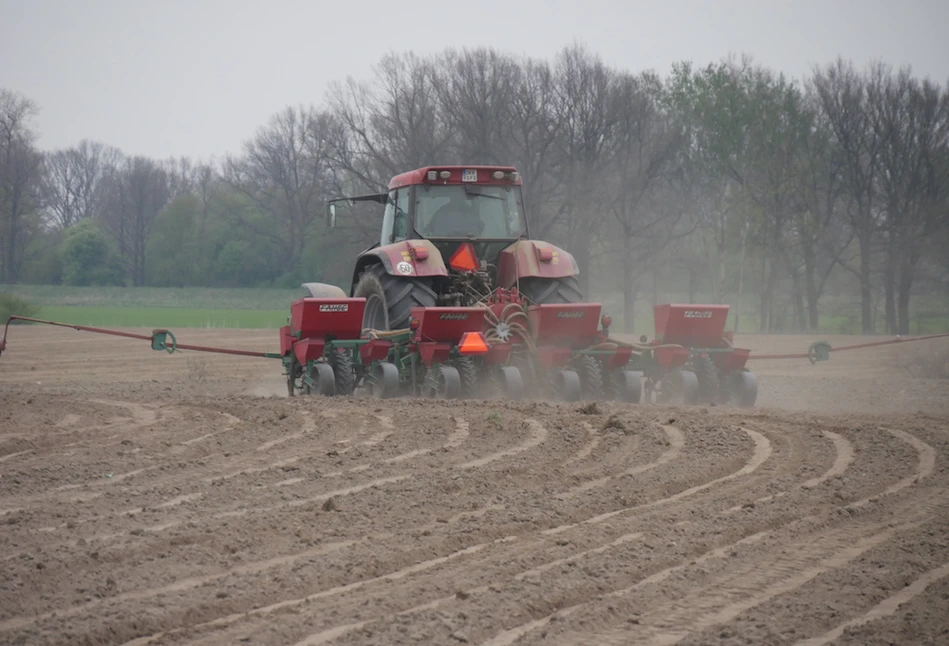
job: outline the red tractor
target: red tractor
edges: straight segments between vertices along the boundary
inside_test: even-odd
[[[577,282],[578,266],[571,254],[549,243],[531,240],[522,197],[522,181],[514,166],[429,166],[392,177],[387,193],[332,200],[328,203],[327,224],[335,227],[337,202],[375,201],[385,206],[380,241],[357,256],[349,295],[367,298],[363,327],[378,330],[408,329],[413,307],[488,305],[499,289],[515,292],[514,301],[522,297],[530,304],[577,303],[583,299]],[[499,333],[506,334],[503,324]]]
[[[473,396],[482,377],[493,376],[487,365],[515,367],[523,377],[528,392],[570,400],[606,397],[638,402],[642,391],[640,376],[625,369],[632,350],[607,341],[609,317],[602,317],[600,304],[584,303],[577,279],[579,269],[572,255],[549,243],[530,239],[518,171],[511,166],[430,166],[394,176],[386,193],[333,200],[328,203],[327,224],[335,227],[337,203],[371,201],[384,205],[380,241],[357,256],[349,296],[366,298],[363,325],[365,330],[390,331],[410,329],[416,320],[412,313],[439,306],[484,309],[484,335],[492,350],[481,363],[468,359],[458,362],[463,394]]]

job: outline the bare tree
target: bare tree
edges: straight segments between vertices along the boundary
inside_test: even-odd
[[[43,188],[44,200],[50,212],[55,226],[64,229],[72,225],[80,219],[80,215],[82,196],[80,182],[80,178],[69,150],[60,149],[46,155],[44,162],[44,179]]]
[[[617,125],[608,158],[608,171],[603,175],[609,180],[601,184],[608,197],[607,210],[616,225],[607,229],[613,248],[619,252],[621,271],[620,279],[624,300],[624,319],[626,331],[632,333],[637,282],[636,269],[649,265],[654,266],[672,239],[686,211],[684,201],[675,199],[662,189],[673,185],[673,177],[681,165],[680,153],[685,142],[683,131],[661,107],[663,89],[661,81],[651,73],[638,76],[624,75],[618,77],[613,96],[617,112]]]
[[[299,267],[307,242],[312,234],[312,224],[322,212],[322,205],[332,184],[330,142],[333,127],[330,115],[311,108],[296,108],[288,107],[273,116],[267,126],[259,130],[255,137],[244,144],[243,154],[239,157],[229,157],[224,161],[223,176],[225,181],[247,199],[253,209],[231,213],[230,217],[253,237],[269,241],[280,250],[280,263],[283,271],[290,272]]]
[[[195,189],[196,169],[194,161],[187,157],[184,156],[180,157],[172,157],[163,162],[162,166],[166,170],[168,178],[168,187],[171,195],[171,199],[192,193]]]
[[[157,215],[168,202],[171,196],[171,190],[168,173],[159,162],[140,156],[125,159],[106,179],[106,191],[103,218],[108,229],[114,237],[135,286],[143,286],[147,284],[145,268],[147,244]]]
[[[456,161],[450,148],[451,134],[445,123],[433,82],[433,63],[411,53],[385,56],[375,68],[374,80],[370,83],[361,83],[349,78],[345,83],[331,85],[328,99],[331,118],[328,137],[336,194],[352,195],[385,191],[390,178],[397,174],[429,164],[452,163]],[[368,240],[377,239],[379,230],[379,211],[372,205],[365,204],[355,210],[338,232],[352,244],[364,244]]]
[[[794,239],[790,232],[801,207],[798,197],[799,190],[794,181],[798,174],[798,166],[811,125],[811,116],[799,88],[780,75],[776,77],[763,68],[755,68],[749,78],[748,95],[757,108],[755,117],[750,121],[746,163],[741,185],[752,206],[749,222],[756,247],[761,251],[762,272],[759,287],[759,319],[762,329],[775,330],[780,326],[775,319],[778,281],[785,272],[792,279],[791,300],[798,328],[804,328],[806,319],[803,295],[802,267],[794,252]]]
[[[524,178],[523,199],[531,221],[531,228],[535,235],[543,236],[550,230],[557,218],[557,203],[562,200],[562,187],[558,169],[564,158],[559,144],[563,122],[559,117],[556,108],[557,86],[553,72],[547,62],[526,60],[518,68],[515,82],[511,90],[507,115],[498,126],[503,154],[502,161],[514,164]]]
[[[440,57],[438,66],[432,66],[432,84],[438,96],[440,112],[451,135],[456,158],[470,164],[500,164],[509,162],[499,126],[507,121],[520,70],[516,61],[493,50],[484,48],[471,51],[457,52],[450,50]]]
[[[844,191],[843,159],[834,142],[830,127],[817,102],[813,89],[809,87],[807,96],[809,127],[804,130],[794,176],[796,202],[795,215],[788,230],[791,245],[797,248],[802,263],[804,296],[807,308],[807,328],[813,331],[819,326],[819,302],[831,277],[854,238],[853,228],[846,226],[842,198]]]
[[[727,289],[726,281],[729,252],[734,245],[733,237],[738,236],[740,247],[739,267],[743,267],[750,226],[748,215],[742,207],[744,185],[749,168],[749,138],[757,107],[749,91],[749,80],[755,75],[751,59],[745,57],[738,60],[730,59],[695,71],[689,62],[674,65],[668,89],[669,100],[679,119],[685,124],[687,141],[686,163],[691,180],[696,222],[714,243],[714,259],[717,269],[712,275],[718,302],[725,302]]]
[[[870,125],[880,142],[879,155],[880,171],[877,176],[880,200],[885,216],[882,226],[884,241],[883,279],[885,294],[885,311],[887,327],[891,333],[907,334],[909,330],[909,304],[916,271],[927,238],[933,235],[946,217],[939,207],[949,187],[949,176],[944,162],[949,144],[949,98],[945,92],[927,80],[921,82],[912,77],[909,68],[895,74],[884,64],[875,64],[869,72],[867,106],[870,117]]]
[[[451,163],[447,157],[450,134],[445,126],[433,80],[433,68],[431,62],[410,54],[385,56],[375,70],[375,80],[371,83],[360,83],[348,78],[346,83],[332,85],[329,95],[330,111],[341,127],[332,138],[334,163],[348,174],[353,190],[383,190],[391,176],[429,163]]]
[[[860,266],[856,270],[848,264],[843,265],[857,276],[860,282],[862,331],[866,334],[873,333],[872,257],[873,246],[879,223],[876,188],[880,159],[881,139],[871,125],[867,102],[867,83],[850,64],[838,59],[835,63],[815,72],[812,81],[822,112],[828,123],[844,163],[843,170],[845,180],[848,218],[857,239],[860,251]]]
[[[35,134],[31,126],[31,120],[39,113],[36,104],[27,98],[8,90],[0,88],[0,219],[0,244],[2,280],[7,283],[17,283],[23,250],[27,243],[28,219],[37,212],[39,201],[39,186],[41,175],[42,155],[34,148]]]
[[[191,181],[194,188],[194,192],[200,201],[201,207],[197,223],[196,240],[198,249],[203,250],[207,248],[208,232],[213,206],[219,197],[219,177],[212,163],[199,163],[194,167]],[[211,258],[207,255],[196,259],[196,265],[200,274],[208,274],[211,269]]]
[[[603,212],[605,195],[599,188],[601,172],[619,120],[614,91],[617,75],[601,61],[578,45],[561,51],[555,65],[557,119],[561,124],[559,142],[564,154],[558,169],[563,191],[557,214],[558,223],[565,232],[564,239],[582,270],[579,277],[582,291],[589,294],[591,255],[593,236],[605,219]]]
[[[43,179],[43,194],[48,216],[58,228],[65,229],[82,219],[96,215],[101,202],[103,178],[112,172],[121,157],[121,151],[101,143],[84,140],[74,147],[54,151],[45,156]]]

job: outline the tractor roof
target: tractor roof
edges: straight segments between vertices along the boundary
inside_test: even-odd
[[[429,183],[436,184],[469,184],[474,183],[484,185],[523,185],[519,174],[513,181],[508,174],[517,172],[515,167],[498,165],[494,166],[475,165],[463,166],[441,165],[439,166],[427,166],[400,174],[391,179],[388,186],[390,190],[405,186]],[[448,179],[438,179],[430,182],[427,178],[429,171],[440,173],[447,170],[450,174]],[[477,182],[462,181],[463,172],[473,170],[478,172]],[[497,171],[504,173],[505,177],[501,179],[495,179],[493,175]]]

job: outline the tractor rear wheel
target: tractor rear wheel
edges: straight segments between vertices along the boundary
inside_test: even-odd
[[[329,363],[333,370],[335,381],[335,391],[337,395],[349,395],[353,394],[355,387],[355,375],[353,367],[352,358],[348,351],[342,350],[338,350],[331,353],[329,357]]]
[[[471,357],[461,357],[454,362],[454,367],[459,371],[461,386],[461,396],[464,398],[474,398],[478,393],[478,376],[477,367],[474,361]]]
[[[579,303],[583,301],[583,295],[580,289],[578,278],[574,276],[568,276],[563,278],[542,278],[536,277],[524,278],[519,281],[519,290],[531,302],[535,304],[566,304]]]
[[[710,356],[697,356],[693,363],[694,371],[698,380],[698,397],[701,402],[706,403],[714,403],[718,401],[720,389],[720,383],[718,371]]]
[[[575,362],[575,369],[580,378],[582,395],[585,399],[596,400],[602,399],[604,394],[604,377],[601,363],[595,356],[587,355],[581,355]]]
[[[396,330],[409,328],[412,307],[434,307],[436,303],[436,295],[429,280],[417,278],[411,279],[389,275],[381,264],[375,264],[368,267],[360,278],[353,292],[354,297],[367,298],[363,320],[363,328],[379,330]]]

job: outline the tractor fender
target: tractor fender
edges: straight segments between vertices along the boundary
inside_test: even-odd
[[[351,293],[366,267],[375,264],[381,264],[388,274],[405,278],[420,278],[445,277],[449,275],[447,267],[440,253],[433,243],[427,240],[406,240],[382,246],[378,245],[364,251],[358,256],[353,276]]]
[[[579,268],[573,256],[564,250],[546,242],[533,240],[520,240],[501,251],[498,263],[498,286],[507,289],[513,287],[519,278],[562,278],[579,275]]]

